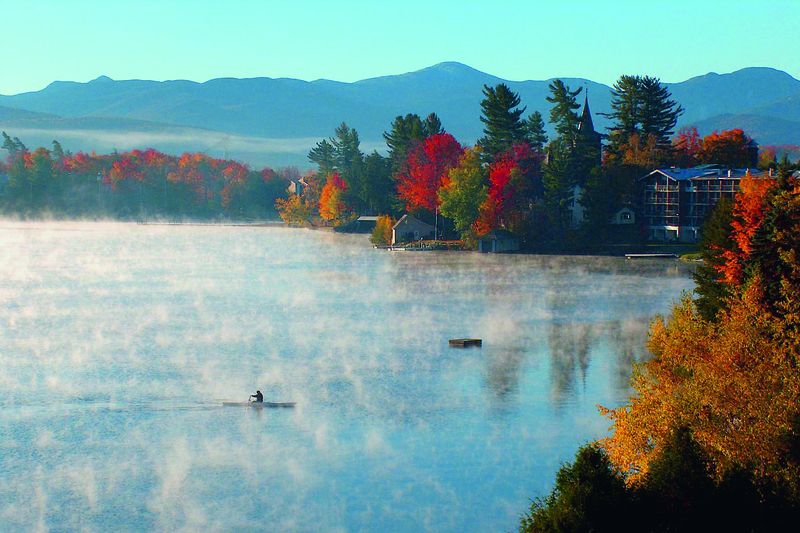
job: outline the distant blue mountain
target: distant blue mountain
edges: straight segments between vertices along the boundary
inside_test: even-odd
[[[302,165],[305,151],[319,138],[330,135],[342,120],[358,130],[366,148],[382,147],[381,135],[395,116],[411,112],[424,115],[435,110],[446,129],[465,142],[473,142],[481,136],[480,105],[482,86],[505,82],[520,95],[528,113],[538,109],[547,120],[550,105],[546,102],[549,81],[507,81],[459,63],[447,62],[410,73],[372,78],[352,83],[318,80],[310,82],[285,78],[215,79],[203,83],[181,80],[159,82],[142,80],[115,81],[103,76],[87,83],[54,82],[40,91],[0,97],[0,128],[25,127],[26,131],[69,130],[75,148],[92,149],[91,142],[80,143],[82,129],[151,132],[156,147],[179,126],[183,133],[197,129],[214,138],[222,151],[230,138],[257,154],[262,143],[265,153],[292,153],[291,160]],[[728,74],[711,73],[668,85],[673,95],[686,109],[679,125],[696,124],[703,134],[732,124],[743,127],[762,143],[800,143],[800,82],[784,72],[768,68],[749,68]],[[609,111],[610,87],[581,78],[562,78],[571,88],[586,87],[597,128],[603,128],[609,124],[601,114]],[[753,129],[734,121],[744,116]],[[208,138],[202,146],[215,145]],[[17,110],[17,116],[2,108]],[[19,115],[25,111],[42,114]]]

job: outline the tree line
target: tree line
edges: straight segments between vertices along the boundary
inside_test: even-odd
[[[276,217],[274,205],[277,198],[285,196],[290,180],[300,178],[300,173],[294,168],[253,170],[237,161],[219,159],[200,153],[185,153],[180,156],[173,156],[151,149],[101,155],[66,152],[58,141],[53,141],[51,149],[41,147],[31,151],[18,139],[3,132],[3,147],[8,153],[5,163],[0,163],[0,175],[7,175],[7,183],[0,183],[0,208],[5,213],[23,216],[144,218],[261,219]]]

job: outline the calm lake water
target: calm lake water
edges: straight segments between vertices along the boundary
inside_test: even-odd
[[[603,436],[610,424],[597,413],[596,405],[617,406],[627,398],[631,362],[643,359],[648,321],[693,286],[688,267],[673,261],[632,262],[614,258],[374,251],[365,237],[278,228],[143,226],[133,224],[1,222],[0,227],[0,530],[171,531],[512,531],[532,498],[547,493],[561,461],[570,460],[579,444]],[[267,410],[221,407],[222,400],[243,401],[258,388],[272,401],[297,401],[296,409]],[[482,337],[483,349],[450,349],[448,338]]]

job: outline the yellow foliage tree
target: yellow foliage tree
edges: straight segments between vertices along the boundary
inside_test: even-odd
[[[651,464],[676,431],[686,428],[710,460],[709,472],[719,477],[734,468],[745,469],[758,477],[782,480],[800,491],[800,458],[791,450],[800,444],[800,257],[800,192],[795,184],[768,195],[767,212],[758,232],[752,232],[753,252],[745,257],[743,270],[750,275],[735,286],[725,308],[713,322],[702,318],[688,294],[667,319],[658,318],[652,325],[649,346],[655,358],[636,368],[632,383],[636,393],[629,404],[616,409],[600,409],[613,423],[613,434],[601,442],[615,467],[626,474],[629,483],[638,483],[645,478]],[[739,205],[746,205],[748,192],[744,191]]]

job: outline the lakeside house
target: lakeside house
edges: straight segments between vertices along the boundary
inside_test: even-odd
[[[426,223],[409,214],[404,214],[392,228],[392,245],[423,239],[429,239],[434,238],[434,234],[435,230],[434,226]]]
[[[303,178],[295,180],[290,180],[289,184],[286,191],[290,194],[295,194],[301,196],[307,185]]]
[[[501,253],[516,252],[520,250],[520,245],[518,237],[512,233],[504,229],[495,229],[480,237],[478,241],[478,251],[484,253]]]
[[[758,176],[749,169],[727,169],[719,165],[708,164],[685,169],[675,168],[656,169],[639,179],[641,194],[641,216],[647,239],[652,241],[693,243],[698,242],[703,222],[722,198],[732,199],[739,189],[741,180],[746,176]]]

